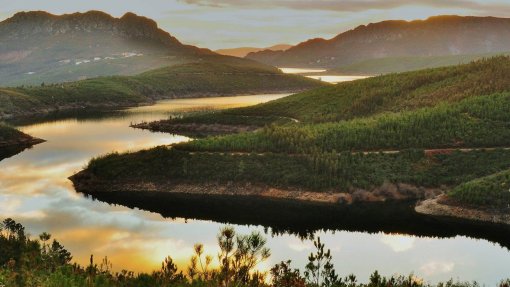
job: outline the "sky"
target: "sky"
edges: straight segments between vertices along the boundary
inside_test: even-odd
[[[334,0],[125,0],[0,0],[0,20],[5,19],[20,11],[41,10],[56,14],[83,12],[90,10],[100,10],[118,17],[129,11],[156,20],[161,28],[167,31],[185,43],[213,49],[239,47],[268,47],[279,43],[294,44],[313,38],[329,38],[360,25],[392,19],[405,20],[425,19],[431,16],[453,14],[464,15],[510,17],[510,0]]]

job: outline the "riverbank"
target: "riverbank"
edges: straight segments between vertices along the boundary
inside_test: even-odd
[[[88,108],[120,108],[151,104],[158,100],[166,99],[242,95],[254,94],[298,92],[327,85],[322,82],[294,75],[288,75],[269,68],[262,68],[258,65],[249,66],[232,63],[224,63],[220,61],[183,64],[151,71],[135,76],[120,76],[104,77],[59,84],[44,85],[32,87],[0,88],[0,119],[33,116],[58,111],[64,111]]]
[[[254,131],[260,127],[247,125],[237,125],[215,124],[186,123],[174,123],[169,120],[160,120],[162,121],[146,122],[132,125],[130,127],[148,130],[155,132],[163,132],[173,134],[178,134],[187,136],[204,137],[214,135],[220,135]]]
[[[421,214],[432,216],[445,217],[450,217],[475,221],[510,225],[510,208],[484,207],[475,207],[454,200],[445,195],[440,195],[440,196],[419,202],[415,208],[415,211]]]
[[[315,192],[310,190],[277,188],[266,185],[246,182],[230,182],[226,183],[212,182],[201,183],[160,181],[114,181],[104,180],[85,170],[78,173],[69,178],[73,183],[76,191],[86,194],[95,195],[102,193],[120,192],[158,193],[171,195],[178,194],[187,195],[249,197],[254,197],[302,202],[307,202],[336,205],[341,204],[370,203],[392,201],[405,201],[432,198],[445,192],[438,188],[428,188],[418,187],[407,184],[397,184],[385,183],[380,187],[369,190],[357,189],[346,192],[333,191],[325,192]]]

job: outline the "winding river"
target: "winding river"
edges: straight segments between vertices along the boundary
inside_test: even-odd
[[[130,128],[131,123],[163,119],[171,115],[199,109],[217,109],[250,105],[278,98],[286,95],[261,95],[219,98],[166,100],[149,107],[140,107],[117,112],[97,113],[86,113],[81,116],[48,118],[18,124],[20,130],[48,141],[0,162],[0,218],[11,217],[25,225],[33,237],[44,231],[49,231],[72,252],[76,261],[86,265],[92,252],[96,258],[109,257],[115,270],[126,269],[138,271],[150,271],[159,267],[165,256],[171,255],[182,267],[186,265],[196,242],[204,242],[206,253],[213,255],[217,254],[216,235],[223,222],[237,222],[228,220],[197,220],[167,217],[138,209],[112,205],[85,197],[76,193],[67,178],[82,169],[91,158],[110,152],[132,151],[189,140],[182,136],[151,132]],[[442,238],[393,233],[352,231],[324,227],[313,232],[331,249],[337,271],[342,275],[355,274],[364,282],[375,269],[384,275],[400,274],[407,275],[413,272],[417,277],[424,277],[432,283],[450,279],[475,280],[493,287],[502,278],[510,276],[510,253],[508,249],[488,240],[453,235]],[[295,233],[273,232],[253,220],[248,224],[233,224],[237,231],[243,233],[258,230],[265,233],[272,253],[271,259],[258,267],[265,270],[283,260],[291,259],[294,267],[304,268],[308,255],[312,250],[312,241]],[[186,212],[194,213],[191,206]],[[396,231],[388,226],[389,231]]]

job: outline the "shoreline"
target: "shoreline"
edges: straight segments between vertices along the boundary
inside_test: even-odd
[[[479,222],[510,225],[510,208],[505,209],[476,208],[463,204],[448,204],[449,200],[447,196],[443,194],[434,198],[425,200],[420,202],[416,205],[415,210],[417,213],[429,216],[444,217],[462,219]]]
[[[173,134],[188,135],[200,137],[220,135],[255,131],[261,127],[246,125],[236,125],[214,124],[181,123],[172,123],[171,120],[159,120],[161,121],[145,122],[131,125],[130,127],[139,129],[148,130],[154,132],[161,132]]]
[[[66,105],[33,107],[30,111],[14,111],[10,113],[6,112],[0,113],[0,120],[4,120],[8,121],[41,117],[60,112],[71,112],[83,110],[92,110],[96,109],[101,110],[116,110],[153,105],[158,101],[164,100],[183,99],[222,97],[243,96],[273,94],[293,94],[306,91],[309,89],[297,89],[293,90],[269,90],[251,91],[239,93],[209,93],[205,92],[185,94],[145,95],[146,99],[145,101],[135,102],[127,103],[129,102],[117,103],[112,102],[102,103],[94,103],[86,102],[79,104],[70,104]]]
[[[348,192],[335,191],[323,192],[319,192],[294,188],[277,188],[261,184],[245,183],[196,183],[178,182],[174,183],[166,182],[119,182],[102,180],[85,170],[74,175],[69,178],[72,181],[76,191],[85,194],[96,194],[114,192],[130,192],[167,194],[171,195],[174,194],[212,196],[253,197],[257,197],[265,199],[275,199],[326,204],[331,205],[345,204],[349,205],[359,203],[380,203],[392,201],[405,201],[431,198],[444,192],[440,189],[430,189],[412,186],[407,184],[392,184],[388,183],[384,184],[380,187],[369,190],[358,189]]]

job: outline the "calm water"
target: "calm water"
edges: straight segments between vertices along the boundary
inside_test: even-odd
[[[145,131],[129,128],[130,123],[168,118],[168,114],[185,112],[189,110],[243,106],[278,98],[285,95],[267,95],[261,96],[176,100],[163,101],[154,106],[137,108],[101,116],[73,118],[46,121],[19,127],[25,132],[48,141],[13,157],[0,162],[0,218],[12,217],[25,225],[34,236],[43,231],[49,231],[71,251],[78,262],[86,264],[91,253],[97,258],[108,256],[114,264],[114,269],[125,268],[138,271],[150,271],[158,267],[165,256],[170,255],[182,265],[188,262],[194,242],[203,242],[207,253],[216,255],[216,235],[222,224],[211,221],[177,219],[166,219],[158,214],[120,206],[113,206],[86,198],[75,192],[67,178],[83,168],[90,158],[114,151],[132,151],[189,140],[185,137]],[[477,240],[459,236],[446,239],[393,234],[338,231],[316,232],[332,251],[336,268],[343,275],[353,272],[365,281],[371,272],[377,269],[385,275],[414,273],[433,282],[450,279],[475,280],[494,286],[501,278],[510,275],[510,254],[508,250],[486,240]],[[289,234],[268,236],[268,244],[272,251],[271,259],[258,267],[265,269],[282,260],[291,259],[295,267],[304,268],[308,254],[312,249],[312,242]],[[246,226],[234,225],[239,232],[246,233],[252,230],[265,231],[262,226]]]
[[[356,80],[368,78],[370,76],[348,75],[332,75],[324,74],[328,70],[322,69],[314,69],[292,68],[280,68],[284,73],[305,75],[307,77],[314,79],[336,84],[337,83]]]

